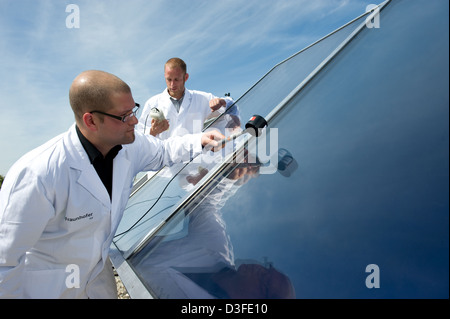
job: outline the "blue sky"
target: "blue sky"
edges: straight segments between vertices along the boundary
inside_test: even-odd
[[[27,152],[68,129],[74,120],[68,99],[68,90],[73,79],[81,72],[88,69],[100,69],[117,75],[130,85],[135,101],[142,104],[150,97],[164,90],[163,65],[167,59],[177,56],[186,61],[190,77],[186,85],[190,89],[202,90],[220,96],[229,91],[235,100],[276,64],[364,12],[368,4],[378,4],[382,1],[340,0],[207,0],[131,0],[127,1],[111,0],[0,0],[0,150],[0,174],[5,175],[13,163]],[[67,28],[66,19],[72,12],[65,12],[68,4],[75,4],[79,7],[80,28]]]

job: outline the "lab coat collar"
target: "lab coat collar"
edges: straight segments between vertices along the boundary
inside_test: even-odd
[[[124,185],[124,183],[128,183],[130,174],[134,174],[130,172],[131,166],[130,160],[123,156],[119,153],[114,160],[113,171],[113,181],[111,203],[111,236],[114,235],[118,225],[123,213],[122,200],[126,202],[130,194],[129,189],[131,189],[131,185]],[[127,198],[123,198],[124,195]]]
[[[170,103],[170,108],[168,108],[177,114],[181,114],[187,112],[188,109],[191,103],[192,95],[191,91],[189,90],[185,87],[185,90],[182,103],[180,107],[180,108],[179,112],[177,112],[170,99],[171,96],[169,94],[167,88],[165,89],[163,93],[166,98],[166,103]]]
[[[75,125],[73,125],[66,137],[70,158],[68,158],[71,169],[79,171],[79,177],[77,182],[106,207],[110,208],[111,214],[111,239],[117,227],[118,221],[122,215],[122,200],[128,200],[123,198],[124,195],[128,197],[129,193],[123,194],[124,189],[131,188],[131,185],[124,185],[129,179],[131,166],[131,162],[125,155],[124,151],[119,152],[114,159],[113,172],[112,200],[110,197],[89,159],[76,133]]]
[[[64,146],[67,156],[66,160],[69,167],[78,178],[77,183],[92,195],[92,200],[97,200],[110,211],[110,232],[102,247],[102,262],[98,264],[90,276],[93,281],[98,282],[95,278],[101,273],[103,269],[110,269],[108,256],[109,248],[123,212],[123,206],[128,197],[131,185],[125,185],[132,180],[130,177],[131,163],[124,151],[118,153],[114,159],[113,176],[112,202],[107,190],[104,186],[90,161],[88,156],[82,145],[76,132],[75,123],[64,136]],[[97,286],[92,282],[86,289],[90,291]],[[101,274],[98,280],[102,281]],[[87,293],[92,296],[92,291]]]
[[[192,95],[190,91],[186,88],[185,87],[185,92],[184,97],[182,103],[180,107],[180,113],[185,113],[188,109],[191,103]]]
[[[75,123],[70,129],[66,137],[65,142],[68,154],[70,154],[68,161],[70,168],[78,171],[79,177],[77,182],[89,192],[94,197],[107,207],[111,206],[110,197],[102,182],[91,163],[89,158],[80,141],[76,132]]]

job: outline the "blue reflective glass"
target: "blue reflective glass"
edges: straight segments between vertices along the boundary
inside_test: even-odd
[[[337,30],[332,34],[319,40],[312,45],[302,50],[274,67],[249,90],[235,102],[240,108],[241,114],[244,124],[255,112],[264,117],[275,107],[311,73],[319,66],[321,62],[331,54],[339,45],[344,40],[365,20],[366,16],[363,16],[347,24]]]
[[[392,1],[381,13],[380,28],[364,28],[360,34],[270,121],[267,136],[270,157],[258,162],[255,157],[264,157],[262,153],[254,154],[251,139],[240,161],[224,166],[222,170],[212,174],[215,165],[204,177],[208,182],[180,207],[179,211],[130,258],[130,264],[156,297],[167,298],[448,298],[449,284],[449,127],[448,2],[410,1]],[[243,98],[240,102],[243,115],[269,112],[259,102],[247,108]],[[271,98],[280,88],[269,84],[257,96],[262,100]],[[187,166],[193,174],[202,163]],[[277,159],[275,170],[269,164]],[[173,195],[179,192],[174,184]]]
[[[334,50],[344,39],[350,35],[365,18],[365,16],[350,22],[337,30],[331,35],[318,40],[315,44],[299,52],[276,66],[249,91],[236,101],[235,105],[229,107],[228,112],[214,122],[208,124],[208,128],[218,129],[227,136],[234,132],[237,122],[243,130],[245,124],[255,112],[265,116],[276,106]],[[118,228],[114,241],[119,250],[130,253],[140,241],[149,236],[163,223],[168,219],[178,205],[192,189],[194,185],[185,179],[197,175],[200,166],[194,163],[185,167],[185,165],[178,165],[168,168],[167,167],[147,181],[142,189],[130,198],[121,223]],[[221,160],[208,160],[202,159],[202,167],[212,172]],[[228,146],[221,154],[222,161],[226,156],[232,147]],[[237,120],[235,114],[239,114]]]

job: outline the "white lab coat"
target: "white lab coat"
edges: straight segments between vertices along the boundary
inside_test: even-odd
[[[149,135],[151,124],[151,118],[149,115],[151,109],[155,107],[162,111],[170,126],[168,130],[155,136],[163,140],[175,136],[182,136],[188,134],[200,133],[202,131],[204,122],[212,112],[209,106],[209,101],[217,97],[212,94],[200,91],[185,89],[185,94],[179,112],[175,109],[166,88],[163,92],[150,98],[145,104],[142,112],[139,118],[138,130]],[[227,107],[234,103],[231,98],[226,97]],[[225,107],[221,107],[221,113],[225,112]]]
[[[58,136],[22,157],[10,170],[7,174],[0,192],[0,298],[117,298],[115,283],[108,256],[109,248],[127,202],[135,174],[143,170],[156,170],[167,164],[187,159],[185,154],[191,152],[191,156],[201,152],[200,135],[191,135],[166,141],[160,141],[152,137],[145,137],[137,131],[135,143],[125,145],[114,159],[113,176],[112,203],[106,189],[97,174],[80,142],[73,125],[69,131]]]

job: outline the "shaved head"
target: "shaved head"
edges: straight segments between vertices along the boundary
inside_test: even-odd
[[[123,81],[115,75],[103,71],[93,70],[88,70],[79,74],[73,81],[69,91],[69,98],[72,109],[74,113],[76,122],[79,123],[84,113],[96,110],[106,112],[111,108],[111,99],[114,94],[119,93],[131,93],[130,87]]]
[[[187,67],[186,64],[182,59],[178,58],[171,58],[166,62],[165,67],[172,68],[180,68],[186,75],[187,71]]]

